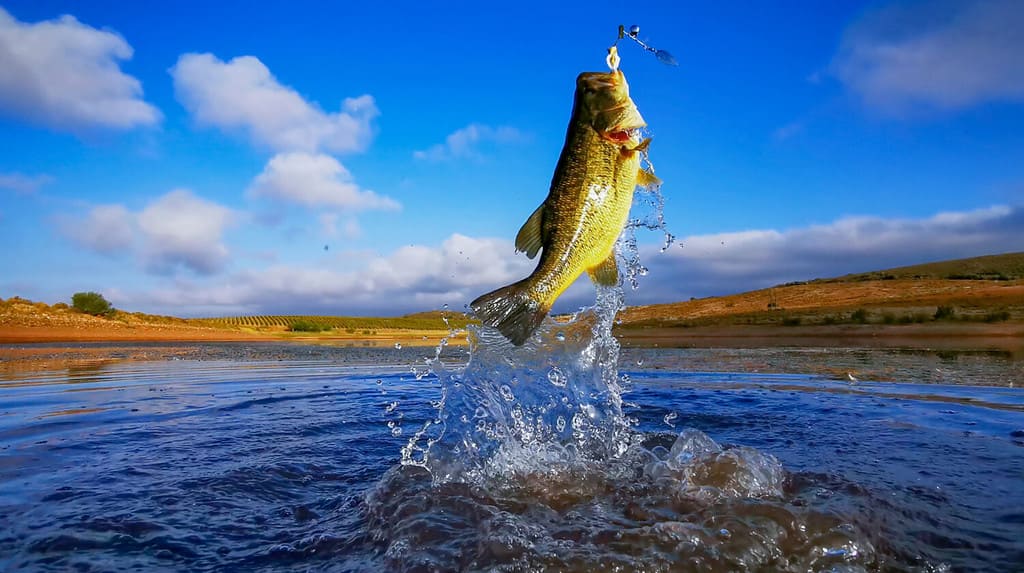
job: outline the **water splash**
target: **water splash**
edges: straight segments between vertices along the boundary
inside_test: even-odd
[[[400,463],[366,496],[366,512],[373,537],[384,544],[386,561],[393,570],[695,570],[864,571],[877,565],[874,544],[851,525],[834,516],[809,511],[786,501],[786,473],[775,457],[747,446],[725,447],[692,427],[666,440],[666,435],[644,433],[624,406],[621,396],[631,388],[630,374],[618,372],[619,342],[611,335],[617,313],[624,308],[624,283],[635,289],[648,270],[640,263],[636,229],[662,230],[667,249],[675,239],[665,228],[661,191],[655,186],[637,189],[629,221],[616,245],[622,283],[613,287],[597,287],[596,304],[566,318],[548,318],[523,346],[515,347],[493,328],[472,326],[449,336],[468,335],[471,359],[463,369],[450,368],[441,361],[447,337],[418,374],[436,375],[441,396],[430,404],[435,410],[402,448]],[[674,429],[679,416],[670,412],[662,421]]]
[[[467,332],[450,329],[423,371],[413,370],[418,381],[427,373],[436,375],[442,386],[435,419],[427,421],[402,450],[401,464],[428,469],[436,482],[475,481],[504,470],[519,471],[557,459],[570,463],[608,460],[624,454],[639,437],[631,428],[637,422],[623,414],[621,394],[629,387],[629,375],[618,376],[619,343],[611,334],[616,315],[624,306],[623,283],[638,289],[640,278],[649,272],[640,260],[636,229],[662,230],[666,246],[671,245],[675,237],[667,231],[660,183],[636,187],[629,219],[615,247],[622,278],[618,286],[597,286],[596,303],[566,319],[547,318],[532,338],[518,348],[492,328],[470,326]],[[449,371],[440,358],[449,338],[468,334],[471,359],[462,371]],[[653,175],[654,167],[644,152],[641,163]]]

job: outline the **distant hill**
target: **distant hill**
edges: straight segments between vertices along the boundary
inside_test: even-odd
[[[796,282],[739,294],[673,303],[628,308],[621,315],[623,328],[751,325],[781,325],[786,326],[848,324],[900,324],[960,321],[993,322],[1024,321],[1024,253],[1005,254],[937,262],[830,278]]]
[[[1024,279],[1024,253],[1018,252],[928,263],[870,272],[846,275],[829,279],[818,279],[812,282],[856,282],[868,280],[925,279],[973,280],[1013,280]]]

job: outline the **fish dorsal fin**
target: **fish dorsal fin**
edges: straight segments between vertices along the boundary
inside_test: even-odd
[[[652,173],[643,169],[639,169],[637,175],[636,184],[641,187],[656,187],[661,185],[663,182]]]
[[[526,221],[517,234],[515,241],[515,245],[517,252],[525,252],[530,259],[534,258],[543,246],[542,233],[542,222],[543,218],[544,204],[541,204]]]
[[[618,273],[616,257],[614,249],[605,260],[592,268],[588,269],[588,273],[595,284],[607,286],[615,286],[618,282]]]

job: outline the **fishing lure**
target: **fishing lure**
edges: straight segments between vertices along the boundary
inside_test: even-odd
[[[609,49],[609,54],[607,60],[608,65],[613,71],[618,69],[619,59],[617,52],[617,43],[624,38],[628,37],[646,51],[653,53],[658,60],[667,65],[674,66],[678,66],[678,62],[672,54],[665,50],[654,48],[638,38],[640,30],[639,26],[634,24],[630,26],[627,30],[625,26],[619,25],[617,39]]]

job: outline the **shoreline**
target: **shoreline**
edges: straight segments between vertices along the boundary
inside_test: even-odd
[[[907,348],[927,350],[985,350],[1004,351],[1024,357],[1024,323],[1001,323],[995,324],[950,322],[938,324],[888,325],[781,326],[722,326],[623,328],[617,331],[616,335],[625,347],[704,348],[721,347],[740,348],[797,347]]]
[[[674,346],[703,347],[745,345],[763,347],[799,345],[833,347],[844,344],[867,347],[900,343],[911,346],[929,346],[958,343],[973,347],[985,344],[1024,349],[1024,323],[987,323],[949,322],[944,323],[901,325],[866,324],[862,325],[808,325],[802,326],[742,325],[680,327],[615,327],[614,334],[624,346],[645,347]],[[450,333],[446,331],[385,331],[373,335],[260,332],[204,328],[142,325],[131,327],[0,326],[0,345],[14,345],[100,343],[160,343],[253,342],[370,346],[401,344],[411,346],[433,346]],[[451,338],[450,344],[465,344],[465,337],[460,336]]]

